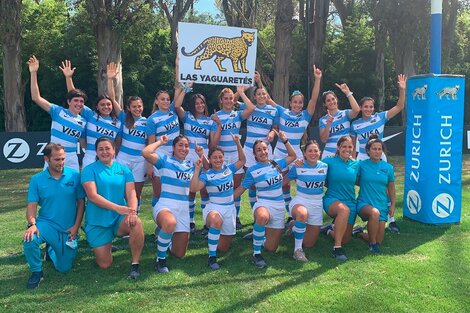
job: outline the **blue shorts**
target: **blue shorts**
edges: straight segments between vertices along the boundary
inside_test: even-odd
[[[116,236],[118,232],[119,226],[126,216],[127,215],[120,215],[114,222],[111,226],[107,227],[92,225],[87,224],[85,227],[85,231],[88,244],[89,242],[90,247],[94,249],[112,242]]]
[[[328,212],[328,210],[332,203],[336,201],[339,201],[343,203],[349,208],[350,212],[348,220],[348,225],[354,225],[357,214],[356,207],[356,201],[342,201],[338,199],[334,198],[324,197],[323,200],[323,207],[325,212],[330,216],[331,216]]]
[[[377,208],[379,211],[380,212],[379,221],[388,221],[388,208],[383,209]],[[361,210],[363,207],[368,205],[373,207],[373,205],[360,201],[358,201],[357,204],[357,213],[359,214]],[[361,217],[361,218],[363,221],[367,221],[368,220],[367,218],[365,219]]]

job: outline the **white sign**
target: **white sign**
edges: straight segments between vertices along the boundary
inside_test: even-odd
[[[230,85],[252,85],[255,71],[257,39],[257,30],[253,29],[200,24],[186,23],[178,23],[178,38],[179,68],[178,81],[183,82],[187,82],[191,81],[201,84]]]

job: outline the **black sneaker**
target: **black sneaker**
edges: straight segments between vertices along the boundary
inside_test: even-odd
[[[111,251],[112,253],[118,251],[119,249],[117,246],[113,245],[111,247]]]
[[[208,264],[209,268],[213,270],[217,270],[220,269],[220,265],[217,262],[217,258],[214,256],[210,256],[208,259]]]
[[[247,240],[252,240],[253,238],[253,230],[247,233],[247,234],[242,237],[242,239]]]
[[[129,279],[135,279],[139,277],[140,276],[139,265],[140,264],[133,264],[132,263],[130,272],[128,276]]]
[[[241,222],[238,216],[236,219],[236,230],[239,230],[243,228],[244,226]]]
[[[293,219],[292,217],[288,217],[288,218],[285,223],[285,228],[288,228],[290,223]]]
[[[373,243],[369,244],[369,251],[373,253],[374,254],[381,254],[381,250],[379,244],[377,243],[371,244]]]
[[[390,222],[388,226],[388,228],[392,233],[396,233],[398,234],[400,233],[400,229],[397,224],[396,222]]]
[[[340,248],[334,248],[332,254],[333,258],[343,261],[344,261],[348,260],[347,256],[346,256],[342,247],[338,247]]]
[[[29,289],[34,289],[38,287],[40,283],[43,279],[43,271],[39,271],[41,272],[32,272],[32,273],[29,279],[28,278],[27,287]]]
[[[364,228],[360,226],[356,227],[355,227],[352,232],[352,236],[355,238],[356,238],[359,236],[357,235],[364,232]]]
[[[209,230],[207,226],[205,224],[203,228],[201,231],[201,235],[206,236],[208,235]]]
[[[327,224],[323,226],[320,229],[320,233],[323,234],[327,235],[329,231],[333,229],[333,224]]]
[[[169,271],[169,269],[166,264],[166,259],[157,259],[156,262],[155,266],[155,270],[160,273],[168,273]]]
[[[253,262],[257,268],[263,268],[267,267],[267,264],[264,259],[261,255],[262,254],[254,254],[252,259],[253,261]]]
[[[190,222],[190,233],[193,234],[196,232],[196,224],[194,222]]]

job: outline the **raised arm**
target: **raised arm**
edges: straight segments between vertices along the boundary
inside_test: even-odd
[[[255,107],[254,105],[248,97],[246,96],[244,86],[237,86],[237,91],[240,96],[245,104],[246,104],[246,108],[243,111],[241,115],[243,120],[247,119],[252,113],[254,111]]]
[[[63,61],[62,62],[62,66],[59,66],[64,75],[66,80],[67,90],[68,91],[75,89],[75,87],[73,83],[72,77],[76,68],[74,66],[72,69],[71,61],[69,60],[65,60]]]
[[[219,143],[221,135],[222,128],[222,124],[219,117],[214,113],[211,117],[211,118],[217,125],[216,131],[212,132],[211,130],[210,134],[209,147],[211,149],[217,147],[217,146]]]
[[[168,141],[168,136],[166,135],[162,135],[158,140],[148,145],[143,149],[142,154],[146,160],[148,162],[152,165],[156,163],[158,160],[158,154],[154,152],[157,148],[167,143]]]
[[[307,110],[310,116],[314,116],[313,115],[315,111],[316,105],[318,98],[320,90],[321,81],[322,75],[322,71],[314,65],[313,66],[313,70],[312,70],[314,78],[315,79],[314,84],[312,88],[311,97],[308,103]]]
[[[118,73],[117,66],[115,63],[111,63],[107,64],[107,91],[108,95],[111,99],[113,104],[113,108],[118,116],[122,109],[121,105],[117,102],[115,94],[114,83],[114,81],[119,72]]]
[[[349,113],[349,117],[352,119],[356,117],[359,113],[360,111],[360,107],[349,88],[346,83],[341,84],[336,83],[335,85],[344,93],[347,98],[349,102],[351,107],[351,111]]]
[[[280,139],[285,146],[288,154],[286,158],[285,157],[287,165],[291,163],[296,160],[297,156],[295,151],[293,147],[289,141],[285,133],[281,131],[277,132],[276,130],[276,134],[278,135],[279,141]]]
[[[329,110],[327,110],[328,114],[327,112],[326,124],[324,128],[322,129],[320,129],[320,140],[324,143],[326,143],[328,141],[330,129],[332,123],[334,119]]]
[[[199,177],[201,170],[202,165],[202,161],[200,160],[196,160],[195,165],[195,169],[192,178],[190,182],[190,192],[197,192],[204,188],[205,187],[205,183],[199,180]]]
[[[387,115],[387,119],[391,119],[403,110],[405,105],[406,93],[406,83],[407,79],[405,75],[403,74],[399,74],[401,75],[398,75],[399,98],[396,105],[389,110],[388,109]]]
[[[240,140],[239,136],[232,134],[231,134],[233,141],[236,143],[238,155],[238,159],[235,163],[237,170],[241,168],[245,165],[246,161],[246,157],[242,146]]]
[[[33,55],[34,56],[30,57],[27,63],[29,68],[30,74],[30,84],[31,94],[32,100],[44,110],[47,112],[51,111],[50,110],[51,105],[49,101],[41,97],[39,88],[37,80],[37,74],[39,67],[39,60]]]
[[[183,119],[185,115],[185,111],[183,107],[182,106],[184,99],[185,95],[193,90],[192,85],[193,87],[193,82],[187,82],[189,83],[179,84],[179,86],[175,87],[175,94],[174,103],[175,109],[180,119]]]

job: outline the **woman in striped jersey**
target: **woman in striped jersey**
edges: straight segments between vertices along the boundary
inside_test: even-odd
[[[222,129],[220,139],[218,145],[224,152],[225,165],[232,164],[237,160],[238,156],[236,145],[232,138],[232,134],[239,135],[240,128],[242,121],[246,119],[251,115],[255,108],[253,104],[246,95],[243,86],[237,86],[237,92],[246,106],[242,111],[234,111],[234,92],[229,88],[224,88],[219,95],[219,105],[221,109],[216,114],[219,118],[222,124]],[[237,188],[241,182],[244,170],[240,169],[234,174],[234,188]],[[240,205],[240,197],[235,197],[234,199],[237,212],[237,225],[241,225],[238,215],[239,215]]]
[[[304,95],[298,91],[294,91],[291,95],[289,101],[289,109],[287,109],[271,100],[270,99],[270,104],[276,107],[279,113],[279,130],[285,132],[298,156],[302,155],[300,147],[302,137],[312,118],[315,110],[320,88],[322,73],[320,69],[313,65],[312,73],[315,79],[314,84],[312,88],[311,97],[305,110],[303,109],[304,105]],[[291,200],[290,187],[289,180],[285,178],[283,188],[283,194],[285,202],[286,211],[289,211],[289,204]],[[284,158],[287,154],[286,147],[279,141],[277,141],[274,153],[274,158]],[[285,169],[283,173],[284,177],[287,173],[288,169]]]
[[[166,252],[171,243],[171,254],[180,258],[184,256],[186,252],[189,240],[190,225],[189,222],[189,186],[194,170],[192,162],[185,160],[189,152],[189,139],[183,135],[178,135],[172,142],[172,153],[169,157],[163,148],[168,144],[169,136],[163,134],[157,141],[147,146],[142,152],[143,155],[147,161],[160,171],[161,176],[162,188],[161,196],[153,208],[153,218],[160,230],[157,239],[157,251],[155,268],[158,273],[167,273],[169,270],[166,264]],[[202,147],[198,146],[196,151],[200,158],[204,157],[204,152]]]
[[[210,170],[201,173],[202,160],[197,160],[194,174],[190,186],[191,192],[196,192],[206,187],[209,194],[209,201],[203,212],[203,216],[208,229],[208,244],[209,254],[208,265],[212,270],[216,270],[220,268],[216,258],[217,250],[224,252],[229,250],[233,237],[236,232],[236,210],[233,199],[234,182],[233,181],[234,173],[244,166],[246,160],[245,155],[238,136],[232,134],[232,137],[237,146],[238,160],[233,163],[228,165],[224,164],[224,153],[222,149],[218,148],[212,148],[209,153]]]
[[[100,95],[95,102],[94,111],[87,108],[84,108],[82,115],[87,122],[85,131],[80,138],[82,144],[85,145],[85,154],[82,163],[82,168],[96,161],[97,157],[95,149],[95,143],[97,139],[104,136],[110,138],[114,141],[120,131],[121,126],[121,122],[118,117],[121,110],[119,104],[107,95]],[[65,60],[62,64],[61,69],[65,77],[68,91],[75,89],[72,77],[76,68],[72,68],[71,62],[69,60]]]
[[[351,107],[351,109],[339,110],[338,99],[335,93],[331,90],[327,91],[322,94],[323,102],[327,110],[327,114],[320,118],[319,122],[320,136],[321,142],[326,143],[322,155],[322,159],[328,156],[334,156],[336,151],[336,143],[341,136],[349,135],[350,131],[350,126],[351,120],[355,118],[360,112],[360,107],[346,83],[336,85],[345,95],[348,99]]]
[[[292,166],[287,175],[288,179],[296,181],[297,191],[296,197],[292,200],[289,206],[290,212],[289,212],[293,219],[289,225],[289,230],[293,233],[295,240],[295,244],[293,258],[298,261],[304,262],[308,262],[302,247],[313,247],[317,241],[323,221],[323,204],[322,200],[323,190],[328,170],[328,166],[319,160],[321,153],[319,145],[316,141],[309,140],[303,149],[303,153],[304,159],[301,165],[295,164]]]
[[[30,87],[32,100],[41,108],[50,114],[52,120],[51,127],[51,136],[50,141],[59,144],[63,145],[66,155],[65,166],[72,168],[78,171],[80,170],[77,154],[77,144],[86,126],[86,121],[80,114],[85,107],[85,102],[87,98],[86,94],[82,91],[77,89],[71,90],[66,94],[66,101],[69,108],[64,108],[58,105],[51,103],[41,96],[37,80],[37,74],[39,67],[39,60],[33,55],[28,61],[28,65],[30,73],[31,85]]]
[[[257,163],[248,169],[241,186],[236,189],[234,193],[234,197],[240,196],[244,191],[254,185],[257,192],[257,201],[253,207],[253,212],[255,223],[253,227],[253,262],[257,268],[263,268],[267,266],[266,262],[261,255],[261,248],[264,244],[265,249],[269,251],[276,251],[284,228],[284,204],[282,192],[282,168],[285,168],[296,159],[296,155],[295,151],[284,133],[280,132],[278,135],[280,140],[285,144],[288,152],[287,158],[273,160],[269,160],[268,145],[264,140],[258,140],[254,143],[253,150]]]
[[[211,148],[216,146],[220,138],[222,125],[217,115],[208,116],[208,112],[205,97],[201,94],[197,93],[190,98],[188,111],[185,111],[182,106],[178,107],[176,111],[179,117],[184,122],[184,133],[190,142],[190,151],[186,159],[195,163],[199,158],[195,151],[196,146],[201,146],[205,151],[209,151],[209,143]],[[195,192],[190,192],[189,196],[190,228],[191,233],[194,233],[196,229],[194,220],[195,206]],[[206,188],[200,189],[201,199],[201,209],[204,209],[209,197]],[[186,84],[181,92],[186,93],[187,87],[191,88],[192,84]]]

